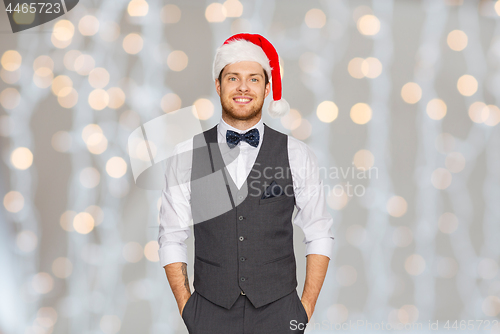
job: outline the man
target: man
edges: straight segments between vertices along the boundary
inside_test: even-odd
[[[322,183],[317,172],[316,158],[306,144],[271,128],[262,122],[262,106],[271,89],[268,78],[272,77],[273,99],[268,110],[272,117],[283,116],[289,109],[288,103],[282,98],[279,59],[275,49],[264,37],[254,34],[238,34],[229,38],[217,51],[213,71],[215,86],[221,102],[222,116],[218,125],[177,146],[174,152],[176,157],[183,157],[183,165],[176,160],[167,172],[160,213],[159,255],[183,319],[190,333],[243,333],[303,333],[306,325],[313,313],[326,273],[333,246],[332,219],[326,209]],[[297,294],[296,265],[293,247],[292,215],[295,205],[298,210],[293,222],[304,230],[306,249],[306,279],[301,299]],[[193,219],[195,237],[194,292],[190,292],[187,270],[186,239],[192,234],[186,224]]]

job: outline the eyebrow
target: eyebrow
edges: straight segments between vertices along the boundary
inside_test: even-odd
[[[240,75],[240,73],[234,72],[229,72],[225,74],[224,77],[228,75],[232,75],[230,74],[236,75]],[[259,76],[263,77],[263,75],[259,73],[253,73],[249,75],[252,76]]]

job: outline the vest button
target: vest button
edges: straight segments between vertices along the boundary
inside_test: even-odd
[[[239,216],[239,220],[243,220],[245,218],[243,216]]]
[[[247,279],[245,277],[241,277],[240,279],[241,281],[245,281]]]
[[[243,241],[244,239],[243,235],[242,237],[241,235],[239,238],[240,241]]]
[[[239,199],[243,199],[243,196],[238,196]]]
[[[247,259],[244,257],[240,257],[240,261],[244,261]]]

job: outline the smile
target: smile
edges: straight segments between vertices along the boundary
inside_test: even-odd
[[[241,104],[246,104],[252,101],[252,99],[250,98],[235,98],[233,99],[236,103]]]

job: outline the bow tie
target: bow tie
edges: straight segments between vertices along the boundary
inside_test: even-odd
[[[250,145],[254,147],[258,147],[260,137],[258,129],[255,128],[250,130],[245,133],[240,134],[236,132],[231,130],[227,130],[226,135],[226,140],[228,145],[231,149],[235,147],[241,141],[245,141]]]

